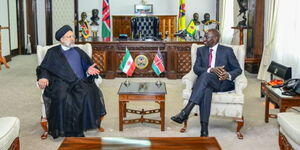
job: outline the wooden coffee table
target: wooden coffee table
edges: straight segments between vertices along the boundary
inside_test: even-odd
[[[277,118],[277,116],[273,114],[269,114],[269,105],[271,101],[279,106],[279,111],[281,112],[285,112],[286,110],[287,109],[293,107],[300,106],[300,97],[299,95],[295,96],[286,96],[281,94],[282,92],[280,88],[273,88],[270,86],[263,84],[264,91],[266,96],[265,101],[266,99],[265,112],[265,122],[267,123],[269,122],[269,118]]]
[[[167,92],[165,83],[161,82],[163,83],[160,85],[155,84],[157,83],[151,82],[132,82],[127,86],[123,83],[121,84],[118,92],[119,96],[119,130],[123,132],[123,125],[125,124],[142,123],[147,123],[160,124],[161,126],[161,131],[165,131],[165,96]],[[137,110],[127,109],[125,104],[131,101],[152,101],[158,103],[160,106],[160,108],[151,110]],[[126,118],[126,113],[132,113],[141,115],[141,118],[123,120],[125,116]],[[144,117],[144,115],[152,114],[153,113],[160,113],[160,120],[156,120],[147,118]]]
[[[193,149],[202,150],[221,150],[221,148],[215,137],[147,137],[137,137],[133,138],[121,137],[101,137],[103,138],[93,137],[86,138],[80,137],[67,137],[60,146],[58,150],[77,150],[81,149],[88,150],[111,149],[117,150],[120,149],[133,149],[137,150],[142,149],[160,150],[164,149],[169,150],[195,150]]]

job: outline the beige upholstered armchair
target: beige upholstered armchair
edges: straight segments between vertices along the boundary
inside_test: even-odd
[[[0,120],[0,150],[19,150],[20,148],[20,142],[19,138],[20,132],[20,120],[16,117],[1,117]]]
[[[280,127],[279,132],[279,146],[281,150],[290,150],[294,149],[295,150],[299,150],[300,148],[300,114],[295,112],[282,112],[277,114],[278,118],[277,120]]]
[[[41,136],[42,139],[46,139],[48,134],[48,126],[46,112],[43,97],[42,99],[42,95],[41,96],[41,113],[42,111],[41,118],[41,125],[44,130],[44,132]],[[45,47],[38,45],[37,48],[37,53],[38,61],[38,65],[40,65],[43,60],[45,55],[46,55],[48,49],[49,49],[57,45],[56,43],[56,45],[44,46]],[[74,45],[80,48],[85,52],[86,52],[89,57],[92,57],[92,49],[91,44],[87,43],[83,45]],[[99,87],[102,81],[102,79],[99,75],[98,79],[95,80],[96,85]],[[103,128],[99,127],[99,131],[103,132],[104,130]],[[44,90],[42,88],[41,91],[43,94]]]
[[[244,74],[245,49],[245,45],[225,45],[233,48],[234,52],[243,71],[241,75],[238,76],[235,80],[235,90],[226,92],[215,92],[212,96],[211,115],[227,117],[231,117],[237,121],[237,127],[236,131],[239,139],[243,139],[243,135],[241,134],[240,130],[244,124],[243,112],[244,98],[243,90],[247,85],[247,80]],[[185,88],[182,93],[184,106],[186,105],[191,95],[193,84],[198,76],[192,70],[182,78],[182,81],[185,86]],[[192,44],[191,51],[191,61],[192,65],[191,67],[192,69],[196,59],[196,54],[197,48],[203,46],[203,45]],[[195,114],[199,113],[199,107],[197,106],[192,110]],[[180,132],[185,132],[187,127],[187,120],[183,127]]]

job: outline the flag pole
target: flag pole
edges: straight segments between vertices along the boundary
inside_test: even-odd
[[[129,80],[128,79],[128,75],[126,73],[126,79],[124,83],[124,84],[127,88],[130,84]]]
[[[157,79],[156,84],[159,88],[162,84],[162,81],[161,83],[160,79],[158,74],[158,81]],[[159,46],[158,47],[158,51],[160,51]]]
[[[127,88],[130,84],[129,80],[128,79],[128,74],[126,72],[126,79],[124,83],[124,84]],[[126,48],[127,50],[127,45]]]
[[[162,83],[159,78],[156,82],[156,84],[159,88],[162,84]]]

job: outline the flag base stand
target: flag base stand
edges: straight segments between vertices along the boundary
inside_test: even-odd
[[[129,80],[127,78],[124,83],[124,84],[127,88],[130,84]]]
[[[158,81],[155,82],[157,83],[155,83],[157,87],[159,87],[163,84],[162,83],[159,79]]]

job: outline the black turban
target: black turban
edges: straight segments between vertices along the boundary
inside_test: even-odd
[[[55,35],[55,39],[58,41],[60,41],[60,40],[65,34],[66,33],[69,31],[73,31],[71,27],[68,25],[64,25],[64,26],[60,28],[60,29],[56,31]]]

